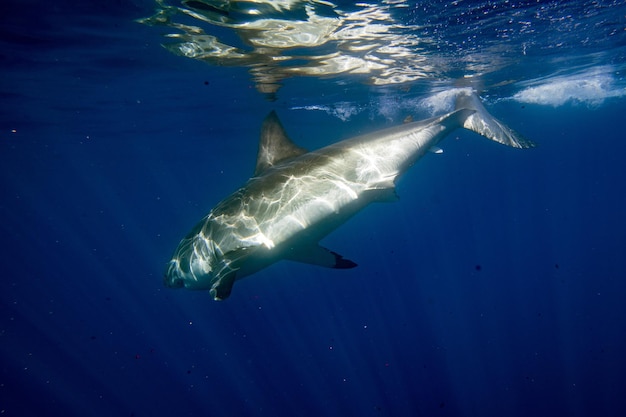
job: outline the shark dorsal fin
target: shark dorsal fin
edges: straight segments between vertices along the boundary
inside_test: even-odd
[[[289,159],[294,158],[307,152],[307,150],[300,147],[293,143],[288,137],[274,110],[266,118],[262,126],[256,165],[255,172],[256,176],[276,164]]]

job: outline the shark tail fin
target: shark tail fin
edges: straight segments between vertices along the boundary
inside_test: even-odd
[[[465,109],[473,110],[474,112],[464,120],[463,127],[496,142],[509,146],[517,148],[531,148],[536,146],[533,142],[529,141],[519,134],[488,113],[475,92],[469,89],[464,89],[459,92],[456,98],[455,106],[456,110]]]

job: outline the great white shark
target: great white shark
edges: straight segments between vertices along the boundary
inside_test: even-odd
[[[395,200],[395,185],[398,178],[431,149],[438,151],[437,144],[453,130],[463,127],[496,142],[516,148],[528,148],[534,145],[488,113],[475,93],[469,89],[459,89],[456,95],[454,111],[441,116],[402,125],[347,139],[310,152],[294,144],[288,137],[275,112],[270,113],[263,123],[254,175],[239,189],[216,205],[180,242],[166,268],[164,282],[167,287],[209,291],[214,300],[225,300],[231,293],[234,282],[284,259],[333,268],[353,268],[357,264],[335,252],[320,246],[319,241],[371,202]]]

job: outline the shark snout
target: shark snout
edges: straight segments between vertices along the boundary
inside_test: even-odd
[[[207,267],[206,263],[199,262],[195,262],[190,265],[183,263],[176,256],[167,265],[163,281],[165,286],[169,288],[185,288],[193,290],[206,290],[211,288],[214,277],[211,273],[211,269]]]
[[[163,280],[164,286],[171,288],[180,288],[184,287],[184,281],[183,277],[181,277],[179,268],[176,261],[170,261],[166,269]]]
[[[181,278],[168,276],[167,273],[164,277],[164,285],[169,288],[180,288],[184,287],[184,280]]]

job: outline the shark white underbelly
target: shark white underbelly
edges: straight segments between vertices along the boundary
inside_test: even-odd
[[[230,294],[235,280],[250,275],[283,258],[333,268],[351,268],[357,265],[334,252],[319,246],[319,241],[371,202],[389,200],[395,198],[395,181],[414,163],[454,129],[464,127],[495,141],[518,148],[532,147],[530,143],[487,113],[475,94],[469,90],[458,90],[455,111],[442,116],[418,122],[414,122],[345,140],[311,152],[296,146],[287,136],[274,111],[267,117],[262,128],[255,175],[242,187],[217,205],[180,243],[167,267],[164,282],[167,287],[209,290],[214,299],[226,299]]]

